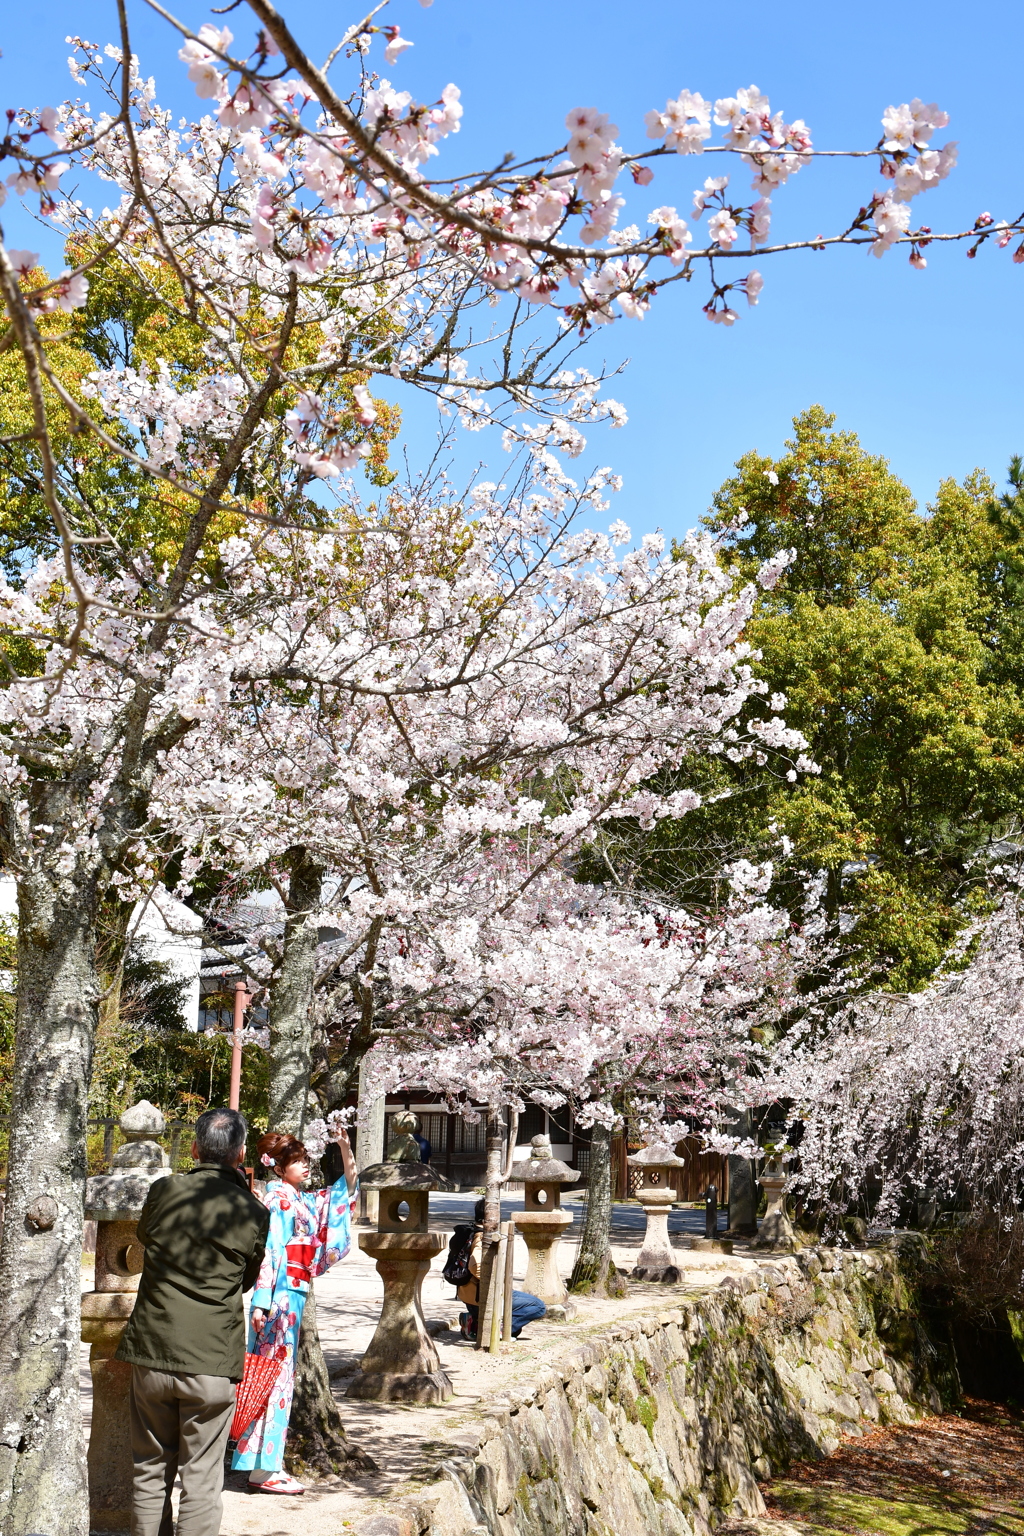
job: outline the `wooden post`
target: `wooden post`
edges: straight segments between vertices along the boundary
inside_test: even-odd
[[[506,1257],[508,1246],[509,1223],[503,1223],[500,1228],[497,1251],[491,1274],[490,1317],[488,1348],[491,1353],[498,1353],[503,1327],[504,1308],[503,1304]]]
[[[240,1107],[240,1086],[242,1055],[242,1033],[245,1007],[249,996],[245,980],[239,980],[235,982],[232,1036],[232,1052],[229,1097],[229,1107],[237,1111]]]
[[[511,1337],[513,1294],[513,1273],[515,1226],[514,1215],[506,1225],[507,1243],[505,1257],[501,1338],[503,1342],[509,1341]]]

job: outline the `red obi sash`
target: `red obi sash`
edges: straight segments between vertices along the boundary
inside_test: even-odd
[[[286,1244],[287,1276],[290,1284],[296,1287],[309,1284],[311,1279],[311,1271],[317,1247],[316,1241],[307,1239],[294,1239]]]

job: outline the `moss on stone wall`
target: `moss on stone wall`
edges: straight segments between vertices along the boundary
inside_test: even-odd
[[[465,1486],[479,1505],[479,1523],[497,1536],[705,1536],[725,1517],[756,1516],[765,1510],[758,1481],[785,1472],[794,1458],[823,1458],[863,1426],[907,1422],[942,1405],[934,1368],[939,1358],[912,1313],[913,1283],[900,1273],[898,1256],[871,1252],[857,1256],[821,1251],[759,1265],[703,1294],[686,1296],[655,1316],[625,1320],[608,1332],[577,1338],[563,1370],[547,1370],[523,1396],[481,1415],[480,1442]]]

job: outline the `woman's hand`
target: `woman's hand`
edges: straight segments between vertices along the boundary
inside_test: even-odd
[[[357,1169],[347,1129],[340,1126],[332,1135],[332,1139],[338,1147],[340,1152],[347,1186],[350,1192],[354,1190],[357,1176]]]
[[[250,1321],[255,1332],[259,1334],[262,1330],[266,1321],[266,1313],[261,1309],[255,1308],[250,1311]]]

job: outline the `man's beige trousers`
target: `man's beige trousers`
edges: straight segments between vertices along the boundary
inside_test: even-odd
[[[235,1384],[225,1376],[175,1374],[133,1366],[130,1397],[131,1437],[134,1471],[131,1536],[173,1536],[171,1489],[180,1471],[181,1493],[176,1536],[218,1536],[221,1520],[225,1449],[235,1406]]]

